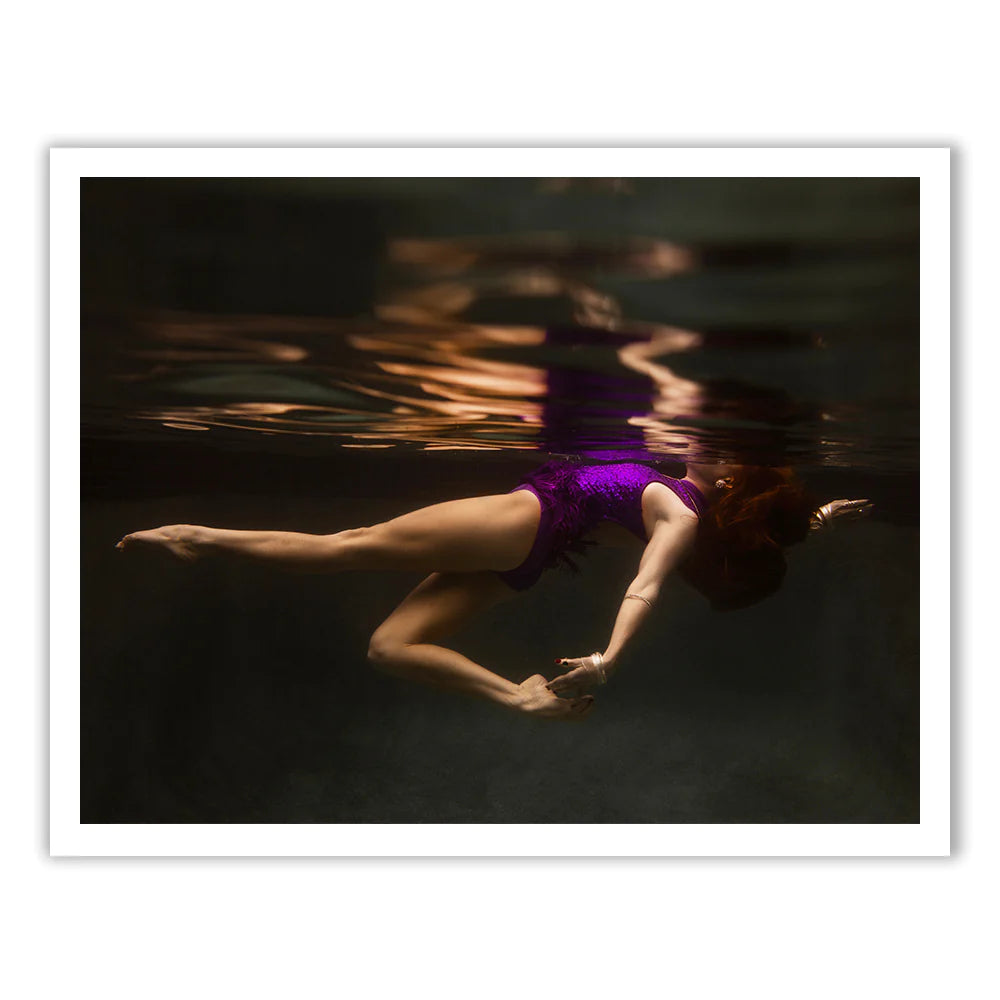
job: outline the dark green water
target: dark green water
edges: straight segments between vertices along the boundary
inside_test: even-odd
[[[83,185],[83,526],[82,819],[94,822],[907,822],[918,820],[918,411],[917,182],[905,179],[638,180],[619,183],[511,181],[315,181],[85,181]],[[126,531],[174,522],[326,532],[383,519],[429,502],[504,490],[550,454],[645,458],[679,471],[686,457],[792,465],[821,496],[869,496],[876,504],[872,519],[793,549],[783,590],[754,608],[722,616],[678,582],[583,726],[543,725],[372,673],[364,658],[369,635],[419,578],[380,574],[295,578],[243,566],[165,567],[121,559],[111,546]],[[550,573],[529,593],[497,607],[454,640],[461,651],[516,680],[604,643],[636,556],[611,549],[590,554],[579,577]]]

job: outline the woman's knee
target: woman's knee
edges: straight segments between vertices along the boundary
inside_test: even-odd
[[[408,644],[398,636],[387,630],[379,629],[372,636],[369,643],[367,655],[368,662],[376,669],[390,671],[399,667],[404,657]]]

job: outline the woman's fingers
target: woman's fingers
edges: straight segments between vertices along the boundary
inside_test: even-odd
[[[857,517],[864,516],[870,512],[873,506],[872,502],[868,499],[843,499],[845,500],[834,501],[832,513],[834,517]]]
[[[574,683],[569,684],[556,687],[549,686],[548,689],[551,693],[561,698],[571,698],[581,693],[581,689]]]
[[[576,673],[576,669],[569,673],[555,678],[547,684],[548,689],[554,693],[561,694],[567,694],[577,689],[581,679]]]
[[[834,516],[842,518],[844,520],[859,520],[868,516],[872,509],[872,504],[867,501],[851,501],[849,504],[835,512]]]
[[[587,688],[592,687],[594,682],[591,658],[556,658],[555,663],[567,672],[554,678],[546,684],[549,691],[565,700],[575,699],[582,695]],[[583,705],[585,706],[592,704],[592,698]]]
[[[555,660],[555,664],[565,671],[571,672],[581,671],[581,677],[592,664],[591,657],[585,658],[559,658]]]

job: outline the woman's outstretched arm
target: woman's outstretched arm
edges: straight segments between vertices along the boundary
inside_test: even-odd
[[[616,618],[610,639],[600,658],[590,656],[556,661],[568,672],[548,683],[549,689],[562,696],[572,696],[597,683],[602,683],[616,670],[623,651],[631,638],[650,613],[658,598],[662,584],[673,569],[681,562],[693,543],[697,528],[697,520],[688,515],[658,521],[644,550],[637,574],[627,589]]]

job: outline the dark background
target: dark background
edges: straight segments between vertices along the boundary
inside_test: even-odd
[[[387,236],[556,230],[658,235],[714,248],[715,264],[667,283],[605,283],[633,314],[665,322],[779,321],[820,326],[854,364],[836,390],[891,404],[871,414],[872,429],[887,414],[904,425],[916,414],[916,183],[908,180],[682,180],[651,183],[629,198],[582,186],[557,199],[521,181],[468,182],[178,181],[92,179],[82,185],[83,459],[81,814],[89,822],[918,822],[918,548],[915,431],[884,459],[801,469],[821,496],[871,496],[876,517],[793,550],[785,588],[755,608],[720,616],[677,582],[585,724],[544,724],[372,673],[364,658],[369,634],[419,579],[397,575],[285,576],[246,566],[177,566],[121,557],[112,546],[127,531],[174,522],[329,531],[382,519],[423,504],[470,494],[506,491],[542,457],[515,451],[467,455],[395,449],[392,454],[349,452],[333,444],[229,434],[169,434],[130,422],[120,382],[136,314],[164,308],[212,313],[368,318],[385,276],[382,253]],[[551,670],[552,657],[585,653],[604,644],[636,556],[603,550],[590,555],[579,578],[550,572],[528,593],[494,609],[456,640],[457,648],[514,679]],[[539,321],[558,318],[559,303],[531,303]]]

